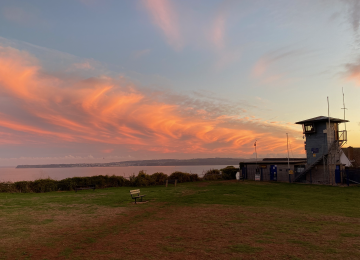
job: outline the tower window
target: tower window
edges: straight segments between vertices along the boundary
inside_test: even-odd
[[[304,124],[303,127],[303,132],[304,134],[309,133],[315,133],[315,128],[313,123],[306,123],[308,124]]]

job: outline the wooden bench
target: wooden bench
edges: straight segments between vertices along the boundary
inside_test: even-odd
[[[176,188],[176,186],[178,181],[177,179],[168,179],[170,180],[166,180],[166,186],[167,188],[168,184],[174,184]]]
[[[142,203],[142,198],[146,195],[140,195],[140,189],[136,189],[138,190],[130,190],[130,194],[133,200],[134,199],[135,199],[135,203],[136,205],[136,201],[139,197],[141,200]]]
[[[75,192],[77,192],[79,190],[84,190],[91,189],[95,190],[96,186],[94,185],[79,185],[75,186]]]

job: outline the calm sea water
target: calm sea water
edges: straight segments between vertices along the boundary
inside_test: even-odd
[[[162,172],[165,174],[169,175],[175,171],[179,171],[191,173],[197,173],[201,178],[208,169],[220,169],[225,167],[228,165],[201,165],[199,166],[140,166],[118,167],[101,167],[57,168],[24,168],[26,169],[18,168],[0,168],[0,182],[7,181],[15,182],[16,181],[27,181],[45,178],[50,178],[55,180],[59,180],[71,177],[80,177],[100,175],[112,175],[128,177],[133,174],[137,175],[139,171],[144,170],[148,174],[152,174],[156,172]],[[238,165],[234,165],[234,167],[238,167]]]

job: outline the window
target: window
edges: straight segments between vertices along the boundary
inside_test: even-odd
[[[315,128],[313,123],[306,123],[308,124],[304,124],[303,127],[304,133],[315,133]]]

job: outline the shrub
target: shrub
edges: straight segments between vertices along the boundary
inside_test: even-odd
[[[209,170],[205,173],[205,174],[203,178],[205,180],[219,180],[223,178],[223,177],[220,172],[219,170],[215,169],[211,169]]]
[[[196,174],[190,174],[190,177],[192,182],[196,181],[200,181],[200,179],[198,175]]]
[[[15,182],[14,185],[16,190],[21,193],[22,192],[24,193],[31,192],[31,191],[30,187],[29,187],[32,182],[30,181],[18,181],[20,182]]]
[[[169,177],[169,179],[177,179],[179,183],[184,182],[191,182],[192,180],[191,174],[182,172],[176,171],[172,173]]]
[[[135,186],[146,186],[155,185],[155,181],[151,176],[147,174],[143,171],[140,171],[139,173],[134,179],[132,183]]]
[[[58,190],[58,186],[57,181],[56,181],[49,178],[45,179],[42,179],[36,180],[32,182],[29,182],[30,190],[32,192],[40,193],[54,191]]]
[[[14,184],[14,183],[7,182],[4,182],[0,183],[0,192],[16,192],[16,188]]]
[[[151,177],[155,183],[155,185],[161,185],[165,184],[165,183],[168,178],[169,177],[165,174],[161,172],[157,172],[153,174],[152,173]]]
[[[162,172],[158,172],[151,175],[146,174],[144,171],[140,171],[137,176],[133,175],[128,180],[121,176],[105,176],[101,175],[88,177],[79,177],[67,178],[59,181],[50,179],[41,179],[33,181],[21,181],[13,183],[7,182],[0,183],[0,192],[20,192],[24,193],[29,192],[34,192],[38,193],[62,190],[63,191],[67,191],[74,190],[75,186],[82,185],[94,185],[98,188],[129,186],[140,186],[163,185],[167,179],[178,179],[178,182],[186,182],[199,181],[200,179],[197,174],[190,174],[177,171],[168,176]]]
[[[58,183],[58,189],[63,191],[68,190],[74,190],[74,189],[77,184],[74,179],[75,178],[65,178],[67,179],[60,180]]]
[[[236,174],[239,170],[239,168],[235,168],[234,166],[228,166],[220,170],[222,172],[223,178],[224,179],[228,180],[231,179],[236,179]]]

